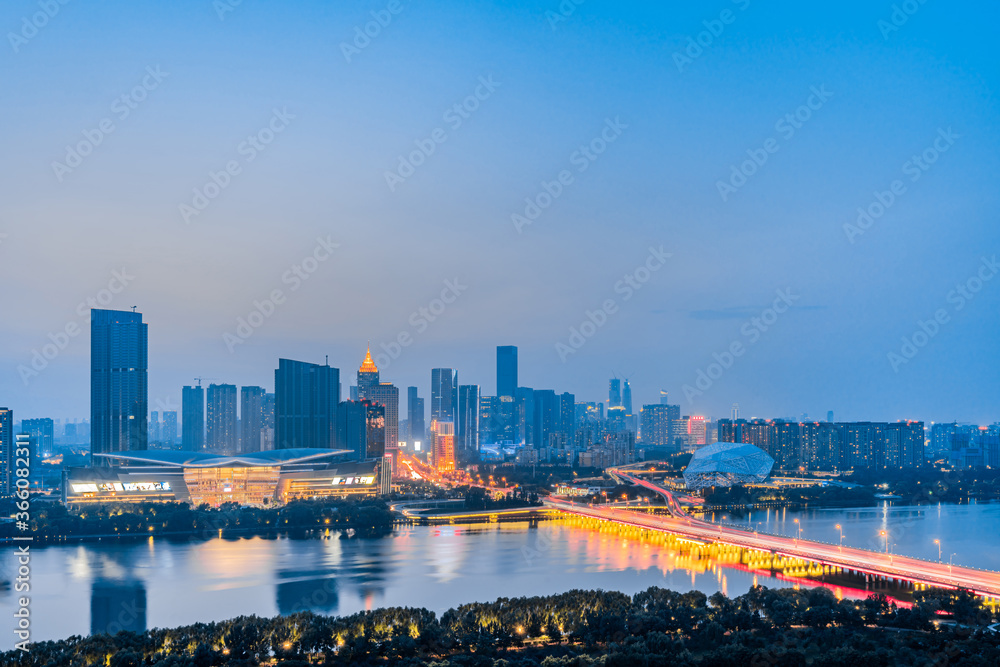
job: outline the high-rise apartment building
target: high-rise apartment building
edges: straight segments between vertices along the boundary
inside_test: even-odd
[[[38,455],[42,457],[48,457],[54,452],[54,434],[55,430],[54,421],[50,418],[39,418],[37,419],[27,419],[22,421],[21,426],[21,432],[30,435],[37,447]]]
[[[176,445],[178,430],[178,416],[176,411],[163,411],[163,424],[161,432],[161,437],[163,444],[171,447]]]
[[[668,447],[672,445],[671,436],[671,422],[673,418],[671,414],[672,405],[660,404],[648,404],[643,406],[641,412],[641,439],[644,446],[651,447]],[[679,417],[679,408],[676,416]]]
[[[432,464],[439,472],[450,472],[456,469],[454,438],[454,422],[432,420],[431,425],[432,451]]]
[[[264,397],[266,393],[263,387],[255,386],[243,386],[240,390],[240,453],[261,452],[262,448],[264,427]]]
[[[333,448],[337,440],[337,412],[340,401],[340,378],[339,369],[325,365],[283,359],[279,359],[279,367],[275,372],[275,449],[302,448]]]
[[[213,452],[233,455],[237,452],[238,437],[237,430],[237,386],[229,384],[218,385],[212,384],[207,388],[206,419],[206,449]]]
[[[182,449],[190,451],[202,451],[205,447],[205,400],[204,389],[200,384],[196,386],[184,386],[182,390]]]
[[[91,309],[91,454],[147,450],[148,438],[148,359],[147,355],[148,339],[147,327],[139,312]],[[95,456],[94,464],[110,464],[109,460]]]

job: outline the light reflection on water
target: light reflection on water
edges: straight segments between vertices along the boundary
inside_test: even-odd
[[[271,616],[309,609],[326,614],[347,614],[383,606],[426,607],[438,613],[462,603],[508,597],[553,594],[577,588],[616,590],[631,594],[655,585],[676,590],[740,595],[756,582],[772,587],[796,585],[797,580],[779,579],[720,559],[700,558],[653,543],[560,521],[556,522],[430,527],[400,527],[390,538],[342,541],[335,532],[326,539],[214,539],[200,543],[158,540],[124,543],[92,543],[41,548],[33,551],[31,604],[35,640],[55,639],[107,628],[167,627],[252,614]],[[837,542],[836,523],[843,524],[846,544],[872,548],[870,535],[888,526],[895,552],[936,559],[939,538],[951,552],[961,550],[954,562],[1000,570],[1000,555],[983,547],[1000,533],[1000,505],[910,508],[878,508],[759,513],[742,519],[759,530],[794,535],[801,524],[804,538]],[[11,613],[16,594],[10,589],[0,594],[0,616]],[[12,550],[6,550],[1,562],[6,578],[16,566]],[[14,639],[0,632],[0,647],[11,648]]]

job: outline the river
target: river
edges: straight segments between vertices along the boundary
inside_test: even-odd
[[[797,581],[758,574],[707,559],[695,561],[666,547],[580,527],[568,521],[436,527],[402,525],[388,538],[341,540],[336,532],[317,539],[253,538],[188,541],[155,538],[139,541],[104,541],[33,548],[31,566],[32,641],[122,629],[139,631],[255,614],[268,617],[308,609],[327,614],[345,614],[385,606],[425,607],[439,613],[462,603],[508,597],[553,594],[577,588],[616,590],[631,594],[655,585],[681,591],[696,589],[711,594],[720,590],[731,596],[744,593],[755,582],[774,587],[796,585]],[[939,557],[935,539],[941,540],[943,560],[981,568],[1000,569],[1000,555],[995,548],[1000,530],[1000,505],[959,505],[902,507],[884,506],[843,510],[774,511],[755,513],[739,521],[761,531],[795,536],[801,526],[803,538],[838,543],[837,523],[843,527],[845,545],[884,550],[883,529],[889,533],[890,550],[931,560]],[[10,649],[14,643],[12,613],[21,594],[9,589],[0,592],[0,617],[8,619],[6,629],[0,624],[0,649]],[[7,548],[0,555],[3,578],[13,579],[17,567],[13,549]],[[837,595],[864,595],[863,591],[837,590]]]

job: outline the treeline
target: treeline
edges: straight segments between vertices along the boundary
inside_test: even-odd
[[[36,541],[42,541],[95,536],[143,536],[161,534],[173,534],[212,537],[221,533],[255,533],[302,532],[315,529],[352,529],[354,534],[365,536],[382,535],[392,531],[392,514],[386,503],[378,499],[325,499],[312,501],[295,501],[281,507],[266,508],[242,507],[232,502],[215,509],[205,504],[194,508],[185,503],[113,503],[81,506],[71,509],[56,503],[39,503],[31,505],[30,528]],[[13,537],[16,533],[15,524],[6,524],[0,528],[0,537]]]
[[[784,488],[776,489],[740,486],[726,488],[717,487],[705,491],[705,506],[736,506],[761,503],[771,503],[775,502],[790,505],[807,505],[829,507],[861,507],[875,505],[878,501],[873,487],[846,488],[839,486],[816,486],[797,488]]]
[[[500,498],[496,498],[481,487],[458,487],[457,491],[464,497],[465,509],[471,511],[484,511],[537,506],[542,505],[537,494],[520,487]]]
[[[493,667],[645,666],[649,665],[708,666],[774,665],[779,666],[850,667],[905,664],[1000,665],[1000,635],[982,627],[993,618],[981,601],[965,591],[924,591],[911,609],[898,608],[883,596],[871,596],[866,601],[837,600],[827,588],[770,590],[759,586],[736,598],[692,592],[682,594],[654,587],[631,597],[617,592],[577,590],[546,597],[517,598],[462,605],[438,617],[425,609],[387,608],[337,618],[305,613],[267,619],[253,616],[139,634],[123,633],[32,644],[28,652],[14,650],[0,656],[0,664],[25,666],[104,665],[111,667],[253,665],[272,660],[287,667],[321,664]],[[931,621],[946,613],[959,624],[938,627]]]
[[[899,470],[870,471],[866,470],[857,471],[846,479],[851,482],[869,485],[886,485],[886,491],[901,497],[901,501],[910,504],[920,504],[944,502],[951,503],[966,502],[971,498],[982,500],[991,500],[1000,498],[1000,469],[981,468],[964,470],[944,470],[931,466],[925,466],[920,468]]]

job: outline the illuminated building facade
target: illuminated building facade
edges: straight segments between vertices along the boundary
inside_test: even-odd
[[[256,506],[281,504],[297,499],[379,494],[379,464],[375,462],[346,462],[340,459],[351,452],[310,448],[277,450],[229,456],[205,453],[168,450],[104,455],[114,466],[90,468],[71,468],[65,473],[64,502],[70,503],[172,501],[188,502],[195,506],[205,503],[215,507],[227,502]]]
[[[237,452],[237,386],[227,384],[219,385],[213,384],[208,387],[207,393],[206,448],[210,451],[220,453],[233,454]]]
[[[384,407],[385,434],[384,439],[386,452],[393,452],[398,449],[400,437],[399,432],[399,389],[391,383],[384,382],[375,385],[368,389],[368,399]]]
[[[458,399],[457,393],[458,389],[458,372],[448,368],[436,368],[431,370],[431,420],[454,422]]]
[[[431,464],[440,472],[454,471],[456,468],[454,438],[454,422],[433,420],[431,421],[432,457]]]

